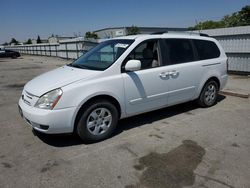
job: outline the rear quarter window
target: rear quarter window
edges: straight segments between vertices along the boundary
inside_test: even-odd
[[[198,56],[198,60],[203,60],[216,58],[220,56],[220,51],[215,43],[211,41],[201,40],[193,40],[195,46],[197,50]]]

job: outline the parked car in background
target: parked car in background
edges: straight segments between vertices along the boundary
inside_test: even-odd
[[[0,47],[0,57],[4,58],[2,57],[8,57],[15,58],[20,57],[20,53],[15,51],[9,50],[4,49],[4,47]]]
[[[216,104],[218,93],[225,85],[227,81],[227,57],[221,46],[216,39],[195,34],[169,34],[138,35],[122,37],[104,41],[72,63],[39,76],[35,78],[26,84],[19,102],[19,110],[22,117],[36,130],[41,132],[50,134],[57,133],[69,133],[76,132],[83,140],[100,141],[110,136],[116,127],[119,119],[125,118],[146,112],[189,101],[195,100],[203,107],[209,107]]]

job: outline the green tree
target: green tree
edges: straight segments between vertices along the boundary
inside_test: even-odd
[[[127,28],[127,35],[136,35],[140,33],[139,30],[140,29],[136,26],[132,25],[131,27]]]
[[[20,43],[14,38],[12,38],[10,43],[12,44],[13,43],[16,45]]]
[[[32,40],[30,38],[24,43],[27,44],[32,44]]]
[[[42,42],[39,35],[38,34],[37,40],[37,44],[42,43]]]
[[[88,31],[88,32],[85,33],[85,38],[88,39],[93,38],[94,39],[98,39],[98,35],[96,33]]]
[[[239,11],[239,20],[241,25],[250,25],[250,5],[244,7],[240,10],[242,11]]]
[[[231,15],[227,15],[222,18],[222,19],[218,21],[214,21],[210,20],[203,22],[201,22],[192,27],[189,27],[189,30],[193,30],[210,29],[226,27],[230,27],[243,26],[250,25],[250,6],[244,6],[240,11],[232,13]]]
[[[225,27],[233,27],[242,25],[240,22],[240,16],[238,12],[236,12],[231,15],[227,15],[223,17],[222,22],[224,22]]]

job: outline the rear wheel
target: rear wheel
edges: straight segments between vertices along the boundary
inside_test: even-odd
[[[198,103],[203,107],[209,107],[214,105],[215,104],[216,104],[218,96],[218,88],[219,90],[217,82],[213,80],[211,80],[207,82],[204,87],[202,91],[198,100]]]
[[[77,133],[83,141],[99,141],[108,138],[112,134],[116,127],[118,120],[118,112],[116,108],[113,104],[108,101],[97,101],[89,105],[82,111],[83,113],[77,125]]]

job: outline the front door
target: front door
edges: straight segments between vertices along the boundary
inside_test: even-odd
[[[167,104],[167,93],[168,89],[166,80],[166,76],[164,73],[165,67],[162,66],[159,42],[158,40],[150,40],[142,43],[137,46],[130,54],[125,61],[132,59],[141,60],[141,70],[136,71],[132,72],[126,72],[122,73],[123,78],[124,82],[125,96],[126,113],[129,115],[137,114],[143,112],[159,108]]]

